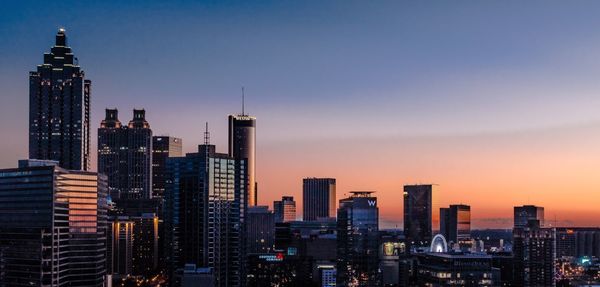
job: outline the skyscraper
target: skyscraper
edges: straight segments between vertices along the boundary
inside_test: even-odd
[[[266,253],[273,252],[275,224],[274,214],[268,208],[268,206],[254,206],[248,208],[246,224],[247,236],[247,254]]]
[[[334,218],[336,213],[336,180],[333,178],[303,178],[303,221],[315,221],[321,218]]]
[[[128,189],[127,198],[143,198],[147,199],[152,197],[152,131],[148,123],[145,118],[145,110],[133,109],[133,119],[129,122],[127,131],[128,149],[127,165],[128,169]]]
[[[292,196],[283,196],[281,201],[274,201],[273,205],[275,217],[275,222],[287,222],[296,220],[296,203]]]
[[[152,197],[152,170],[151,166],[152,160],[152,131],[148,123],[145,119],[145,111],[133,109],[133,118],[127,126],[123,126],[118,118],[118,111],[115,109],[106,109],[106,115],[98,130],[98,172],[108,175],[109,187],[109,194],[113,200],[124,198],[125,199],[137,199],[142,198],[147,199]]]
[[[67,44],[65,30],[61,28],[56,35],[56,41],[50,52],[44,54],[44,63],[38,66],[36,71],[29,74],[29,159],[53,160],[58,161],[61,167],[71,170],[89,170],[90,166],[89,148],[90,140],[89,124],[90,118],[90,101],[91,81],[85,79],[85,75],[71,49]]]
[[[248,193],[248,205],[253,206],[258,204],[258,200],[256,176],[256,118],[251,116],[247,115],[242,111],[242,114],[236,115],[229,115],[229,155],[235,159],[240,160],[247,160],[248,187],[246,189]]]
[[[554,262],[556,258],[556,230],[553,228],[541,228],[536,220],[531,220],[526,227],[514,227],[513,232],[514,275],[514,280],[513,284],[516,286],[555,286],[555,269]]]
[[[200,267],[210,267],[214,268],[215,286],[239,286],[243,284],[244,276],[245,242],[247,203],[247,187],[246,160],[237,160],[225,154],[216,153],[214,145],[205,144],[199,146],[197,153],[188,154],[184,157],[167,158],[167,169],[169,176],[166,187],[165,198],[165,260],[168,264],[169,277],[174,279],[174,274],[186,264],[195,264]]]
[[[19,162],[19,168],[0,170],[0,250],[2,250],[3,275],[0,279],[0,286],[91,286],[104,287],[106,270],[106,178],[93,172],[67,170],[58,166],[56,161],[25,160]]]
[[[439,223],[439,216],[437,207],[434,209],[434,197],[435,191],[433,185],[404,185],[404,233],[409,244],[416,246],[424,246],[429,244],[432,238],[432,226],[437,226]]]
[[[166,159],[169,157],[182,157],[182,139],[168,136],[153,136],[152,151],[152,189],[153,197],[162,197],[165,189],[166,171]]]
[[[377,198],[372,196],[372,192],[364,191],[354,191],[351,197],[340,200],[340,204],[337,214],[337,240],[338,244],[337,281],[338,286],[379,286],[379,261],[378,254],[379,242],[378,215]]]
[[[470,223],[471,221],[470,206],[460,204],[462,205],[451,205],[447,208],[440,208],[440,233],[450,242],[457,243],[462,240],[466,240],[470,238],[470,230],[471,232]]]
[[[540,226],[544,226],[544,208],[532,205],[526,205],[522,206],[514,206],[514,227],[524,227],[528,225],[529,221],[533,220],[534,221],[538,221]]]

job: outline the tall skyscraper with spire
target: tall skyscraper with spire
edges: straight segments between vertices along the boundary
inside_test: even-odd
[[[248,205],[253,206],[257,205],[258,199],[257,194],[256,171],[255,165],[256,157],[256,118],[245,113],[243,99],[242,101],[242,113],[237,115],[229,115],[229,156],[239,160],[245,159],[247,163],[248,187]]]
[[[90,134],[89,130],[90,112],[90,99],[91,81],[86,79],[71,48],[67,46],[67,39],[65,30],[61,28],[56,35],[56,41],[50,52],[44,54],[44,63],[38,66],[36,71],[30,72],[29,91],[30,108],[29,115],[29,158],[33,159],[52,160],[58,161],[61,167],[72,170],[90,170]]]

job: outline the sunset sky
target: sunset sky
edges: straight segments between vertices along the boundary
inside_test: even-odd
[[[463,203],[471,205],[474,228],[512,226],[512,206],[526,204],[545,206],[547,222],[560,225],[600,226],[600,7],[600,1],[439,1],[434,4],[417,1],[266,1],[249,4],[242,1],[146,1],[94,3],[79,1],[56,4],[45,1],[7,1],[0,10],[0,167],[14,167],[18,159],[27,158],[28,100],[28,72],[34,70],[49,50],[59,27],[67,29],[68,41],[92,85],[92,155],[96,156],[96,131],[107,107],[118,107],[121,121],[130,121],[133,107],[145,109],[154,134],[182,137],[185,151],[194,151],[201,142],[205,122],[209,122],[213,142],[222,153],[227,151],[227,115],[241,111],[241,85],[246,88],[246,111],[257,118],[257,171],[260,204],[269,205],[283,195],[294,195],[301,212],[302,177],[336,177],[338,184],[338,200],[351,190],[377,190],[382,227],[402,227],[402,185],[417,183],[438,183],[441,204]]]

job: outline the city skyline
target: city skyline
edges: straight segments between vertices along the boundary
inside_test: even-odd
[[[500,33],[499,39],[491,37],[468,44],[490,30],[467,29],[468,20],[460,21],[459,16],[474,17],[465,10],[450,6],[453,16],[443,16],[438,8],[409,4],[388,6],[420,15],[432,14],[432,25],[413,19],[398,20],[378,7],[355,5],[337,11],[326,4],[296,4],[298,11],[267,2],[259,10],[236,2],[222,6],[215,4],[192,6],[208,13],[233,16],[232,22],[220,20],[208,28],[189,29],[211,39],[203,43],[163,32],[202,22],[180,9],[152,2],[135,13],[125,3],[75,8],[46,18],[22,4],[14,4],[20,13],[2,12],[0,36],[14,40],[0,45],[2,99],[11,103],[0,108],[1,133],[16,135],[8,138],[0,155],[0,167],[13,167],[17,159],[27,158],[27,71],[33,71],[52,44],[57,28],[64,27],[75,55],[93,83],[91,121],[92,170],[96,170],[97,130],[105,108],[145,108],[156,135],[166,134],[184,139],[184,152],[193,152],[202,141],[203,123],[208,121],[218,150],[226,150],[227,115],[241,112],[241,85],[246,87],[246,111],[257,118],[257,179],[259,186],[258,205],[269,205],[283,195],[293,195],[302,206],[302,179],[308,177],[329,177],[337,179],[337,198],[345,198],[351,190],[377,190],[382,228],[402,227],[402,189],[404,184],[438,183],[441,206],[461,203],[471,205],[473,227],[512,227],[512,207],[528,204],[544,206],[549,224],[591,226],[600,226],[599,197],[594,194],[600,185],[595,173],[600,166],[600,154],[595,149],[600,143],[600,118],[593,109],[600,104],[594,77],[600,69],[592,51],[600,45],[600,39],[585,28],[571,36],[572,45],[556,43],[578,28],[593,27],[597,20],[580,16],[572,22],[552,33],[542,33],[553,20],[520,14],[511,18],[519,23],[541,21],[531,28],[537,39],[526,39],[527,33],[498,26],[516,2],[488,4],[501,10],[484,27]],[[98,28],[83,22],[93,8],[100,8],[100,15],[120,8],[142,23],[109,20]],[[393,31],[414,40],[419,33],[401,29],[403,23],[424,29],[423,43],[407,47]],[[559,13],[560,4],[543,10],[556,16],[584,13],[584,8],[570,7]],[[171,46],[182,56],[161,58],[153,52]],[[386,35],[365,35],[390,20]],[[316,58],[304,66],[292,59],[303,49],[308,49],[301,59]],[[317,51],[304,41],[327,40],[332,39]],[[440,57],[457,56],[455,60],[423,61],[429,55]],[[443,51],[434,49],[435,38],[451,46]],[[358,45],[335,56],[334,50],[353,43]],[[254,24],[245,29],[227,30],[243,22]],[[326,62],[333,67],[309,76]],[[268,24],[284,19],[279,31]],[[341,71],[360,65],[363,69],[354,73]],[[265,72],[264,76],[246,75],[254,69]],[[435,26],[449,19],[450,30]],[[315,34],[309,30],[323,24],[324,31]],[[252,43],[248,31],[264,42]],[[559,47],[547,50],[541,48],[545,42]],[[244,41],[250,45],[247,49],[233,48]],[[465,61],[454,74],[450,66]],[[64,17],[64,13],[82,12],[81,16]],[[351,40],[374,40],[375,46]],[[32,17],[38,16],[44,25],[34,24]],[[516,47],[500,43],[511,38]],[[297,31],[298,39],[283,34]],[[256,12],[252,18],[243,14],[249,10]],[[153,16],[173,22],[159,23]],[[325,19],[329,14],[341,23]],[[188,75],[196,67],[200,75]],[[522,5],[526,11],[539,7]],[[404,63],[405,70],[393,68]],[[177,86],[182,81],[196,83]],[[289,70],[289,75],[274,75]],[[353,38],[345,33],[358,32]],[[216,79],[230,74],[227,80]]]

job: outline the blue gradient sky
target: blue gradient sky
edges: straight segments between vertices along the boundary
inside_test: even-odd
[[[94,137],[105,107],[118,107],[122,121],[129,121],[132,107],[145,108],[154,133],[182,137],[187,152],[201,142],[204,121],[210,122],[213,141],[225,152],[227,114],[240,111],[240,86],[246,86],[247,111],[258,117],[258,172],[261,204],[268,204],[284,193],[300,197],[302,176],[337,176],[340,196],[351,189],[378,189],[383,218],[390,227],[400,222],[402,183],[437,182],[447,198],[443,203],[459,201],[473,205],[475,225],[491,226],[508,218],[513,204],[539,203],[565,223],[600,224],[600,212],[593,213],[599,202],[597,172],[600,168],[600,32],[600,2],[590,1],[374,1],[264,1],[248,3],[241,1],[146,1],[112,2],[64,1],[56,4],[43,1],[7,1],[0,11],[0,131],[4,135],[0,152],[0,166],[8,168],[27,155],[28,72],[42,62],[42,54],[50,49],[57,27],[66,27],[69,43],[88,77],[93,81],[92,128]],[[564,202],[559,195],[566,191],[576,194]],[[490,196],[503,197],[489,203]]]

